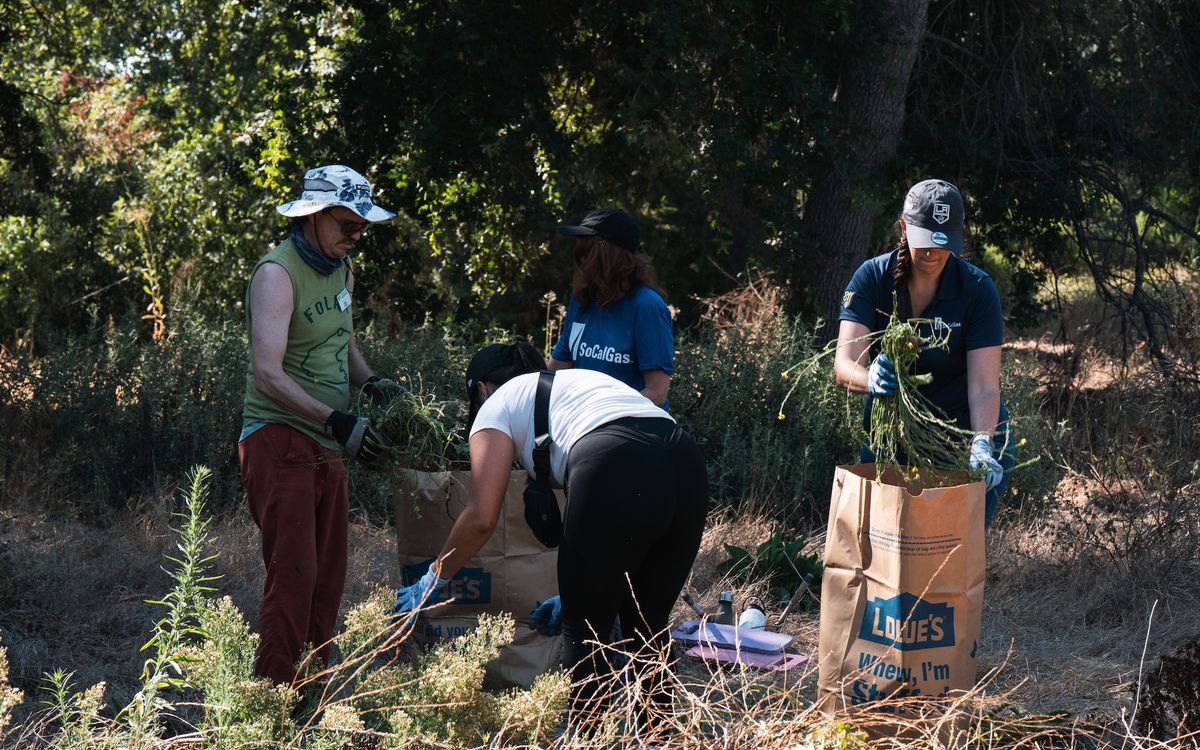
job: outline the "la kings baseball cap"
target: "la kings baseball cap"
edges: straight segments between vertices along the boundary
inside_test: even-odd
[[[949,250],[957,255],[963,252],[963,229],[965,214],[963,198],[957,187],[943,180],[929,179],[912,186],[906,197],[902,214],[906,227],[908,246],[912,248],[940,248]]]

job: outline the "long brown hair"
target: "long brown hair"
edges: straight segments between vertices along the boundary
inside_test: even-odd
[[[595,303],[602,311],[630,293],[639,285],[645,286],[657,292],[665,301],[667,296],[664,290],[659,286],[654,270],[646,257],[617,246],[598,237],[581,237],[576,240],[574,251],[574,273],[572,285],[572,294],[578,301],[581,310]]]

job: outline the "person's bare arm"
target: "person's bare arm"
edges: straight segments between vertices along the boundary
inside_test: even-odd
[[[641,390],[642,394],[654,404],[661,407],[667,400],[671,380],[671,376],[661,369],[643,371],[645,387]]]
[[[575,363],[562,361],[551,357],[547,363],[548,370],[553,371],[567,369],[575,368]]]
[[[840,324],[835,360],[835,372],[837,383],[853,393],[867,393],[868,373],[866,358],[870,344],[864,337],[871,332],[866,326],[856,322],[843,320]]]
[[[282,266],[274,263],[264,263],[256,272],[251,283],[250,299],[251,313],[251,349],[256,388],[286,409],[319,425],[324,424],[332,409],[306,393],[283,369],[282,364],[287,344],[289,326],[294,306],[291,279]]]
[[[470,447],[472,486],[467,505],[456,521],[438,557],[441,562],[440,578],[449,579],[463,567],[479,550],[495,530],[508,486],[514,455],[514,443],[508,435],[496,429],[482,429],[470,438]]]
[[[967,392],[972,430],[976,433],[994,433],[999,417],[1000,392],[999,387],[999,380],[1001,361],[1001,346],[992,346],[968,351],[966,356],[967,366]]]

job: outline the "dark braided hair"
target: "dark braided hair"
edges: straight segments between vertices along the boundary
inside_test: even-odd
[[[897,253],[896,263],[893,275],[898,307],[897,316],[902,321],[906,321],[912,317],[912,305],[907,283],[912,271],[912,257],[907,242],[906,234],[902,233]]]

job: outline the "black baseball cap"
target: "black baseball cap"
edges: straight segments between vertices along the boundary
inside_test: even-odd
[[[961,255],[963,249],[963,228],[965,217],[964,201],[958,188],[945,180],[929,179],[918,183],[909,190],[905,200],[902,216],[905,222],[908,246],[914,248],[942,248]]]
[[[558,225],[557,230],[560,234],[579,237],[594,236],[632,252],[640,252],[641,248],[639,229],[635,219],[626,211],[616,208],[603,208],[590,211],[578,225]]]
[[[472,358],[466,370],[466,383],[467,401],[469,405],[468,426],[469,430],[477,414],[479,407],[473,397],[474,387],[478,382],[489,382],[499,386],[516,376],[529,371],[528,366],[517,355],[518,344],[491,344],[480,349]]]

